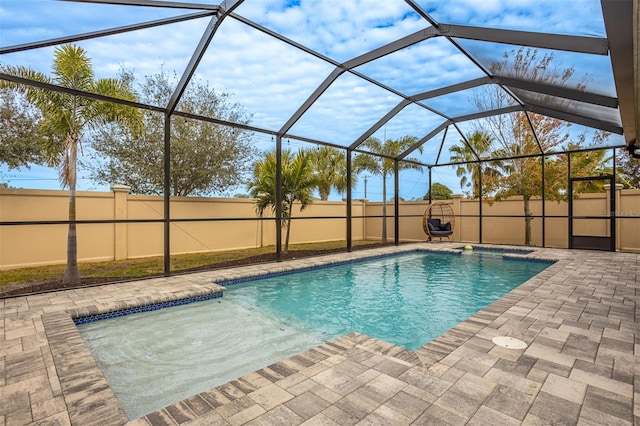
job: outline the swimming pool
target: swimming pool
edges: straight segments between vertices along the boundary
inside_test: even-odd
[[[470,257],[419,252],[336,266],[230,285],[223,298],[152,312],[125,316],[78,326],[81,332],[129,417],[134,418],[223,383],[336,337],[355,331],[412,349],[420,347],[547,267],[549,263],[524,262],[490,257]]]

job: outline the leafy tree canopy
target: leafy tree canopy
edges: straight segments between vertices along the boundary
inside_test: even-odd
[[[171,195],[178,196],[218,194],[226,194],[244,181],[256,152],[251,143],[250,133],[241,130],[209,122],[175,116],[171,119]],[[164,194],[164,114],[145,110],[144,114],[145,130],[141,135],[134,135],[125,127],[115,124],[98,132],[93,143],[94,154],[91,163],[87,165],[92,172],[92,178],[101,183],[129,185],[135,194]],[[183,112],[215,118],[241,124],[248,124],[249,118],[239,104],[230,102],[230,94],[217,92],[206,83],[192,81],[187,87],[177,109]],[[177,77],[168,75],[162,70],[155,75],[147,76],[140,86],[141,102],[165,107],[173,93]],[[123,72],[126,79],[134,81],[133,74]]]
[[[601,131],[596,131],[591,141],[587,143],[585,133],[577,133],[571,129],[571,123],[546,116],[519,112],[488,117],[479,123],[480,130],[490,136],[493,145],[484,153],[484,158],[495,159],[484,164],[483,181],[487,183],[488,190],[497,200],[516,195],[522,196],[525,200],[542,195],[542,164],[540,158],[523,156],[545,153],[555,150],[568,150],[583,147],[602,146],[610,135]],[[559,68],[554,63],[554,56],[551,52],[541,56],[537,49],[522,48],[505,53],[502,61],[491,64],[491,72],[497,75],[504,75],[550,85],[568,87],[573,84],[572,89],[585,90],[588,79],[586,75],[576,80],[574,68]],[[473,100],[477,107],[481,110],[506,107],[513,103],[513,99],[496,86],[477,92]],[[559,200],[566,198],[566,190],[552,186],[545,189],[545,195],[548,199]],[[586,162],[580,166],[584,173],[591,173],[601,166],[594,156],[585,155]],[[492,168],[500,173],[485,173],[486,168]],[[545,166],[553,166],[548,161]]]
[[[313,202],[312,191],[318,185],[313,172],[310,152],[300,149],[295,156],[288,150],[283,150],[281,156],[281,205],[283,221],[281,226],[286,227],[285,252],[288,252],[291,223],[294,202],[299,201],[301,211]],[[263,215],[265,210],[270,207],[274,213],[277,208],[277,159],[276,150],[267,153],[263,159],[255,163],[253,177],[247,185],[250,195],[256,199],[256,206],[259,216]]]
[[[333,147],[324,146],[317,149],[310,149],[309,152],[314,175],[317,182],[317,189],[321,200],[327,200],[330,194],[332,188],[336,189],[340,194],[347,190],[346,161],[346,153]],[[351,186],[355,185],[355,178],[353,175]]]
[[[383,142],[374,137],[370,137],[363,142],[362,146],[377,155],[363,154],[359,154],[355,157],[354,164],[354,170],[358,173],[365,170],[382,177],[383,189],[383,214],[381,243],[387,243],[387,225],[386,220],[387,198],[386,179],[389,173],[394,172],[394,162],[393,158],[417,144],[418,138],[414,136],[405,136],[395,140],[389,139]],[[421,166],[415,163],[418,159],[410,157],[403,161],[398,162],[398,170],[409,169],[422,170]],[[421,154],[423,149],[421,145],[418,150]]]
[[[59,92],[52,91],[33,86],[1,82],[0,86],[7,87],[23,94],[31,106],[36,109],[41,116],[34,136],[42,147],[42,151],[37,150],[36,154],[43,152],[49,165],[58,167],[60,180],[63,186],[69,188],[69,222],[67,241],[67,267],[62,281],[66,284],[76,284],[81,282],[77,262],[76,201],[77,166],[82,142],[88,133],[110,123],[117,123],[133,134],[139,133],[142,125],[141,115],[137,109],[124,105],[99,101],[95,99]],[[43,83],[56,85],[84,92],[96,93],[104,96],[136,102],[137,98],[127,79],[113,78],[95,79],[90,58],[83,48],[70,44],[66,44],[55,48],[51,77],[25,67],[0,67],[2,72]]]
[[[476,132],[459,145],[451,148],[452,158],[458,161],[485,160],[480,167],[470,164],[457,166],[458,176],[462,176],[461,186],[467,185],[466,175],[470,173],[474,197],[478,198],[481,178],[483,194],[492,195],[494,200],[515,196],[522,196],[525,220],[525,245],[531,245],[531,213],[529,201],[532,197],[542,195],[544,189],[546,198],[552,200],[567,199],[567,180],[561,178],[563,169],[566,177],[566,156],[559,156],[554,160],[545,159],[546,187],[542,187],[542,158],[537,155],[555,150],[567,150],[577,146],[585,147],[586,135],[570,131],[571,123],[541,115],[518,112],[515,113],[490,116],[478,122]],[[502,75],[549,85],[569,87],[574,80],[574,68],[561,69],[555,66],[552,52],[541,55],[535,49],[521,48],[505,53],[502,61],[493,63],[489,70],[496,75]],[[494,110],[510,106],[515,102],[511,96],[496,86],[489,86],[475,92],[472,100],[480,111]],[[606,160],[603,155],[579,155],[572,159],[572,174],[580,172],[588,175],[601,171]],[[609,135],[598,130],[588,146],[602,146]],[[571,87],[578,90],[585,90],[587,77],[585,76]],[[483,143],[477,144],[473,141],[479,134]]]
[[[622,149],[617,151],[616,156],[616,161],[617,181],[625,185],[625,188],[640,188],[640,159],[635,159],[631,157],[627,151]]]
[[[0,88],[0,163],[6,164],[9,169],[18,169],[22,167],[28,168],[30,163],[37,164],[46,164],[46,157],[43,142],[44,136],[41,131],[42,115],[39,110],[29,103],[21,93],[12,87],[5,86]]]
[[[430,189],[431,195],[431,200],[445,200],[452,199],[453,191],[445,185],[441,183],[437,182],[433,183]],[[429,192],[428,190],[422,200],[429,200]]]
[[[481,176],[490,176],[495,178],[501,176],[500,163],[497,167],[479,163],[479,160],[492,157],[491,150],[493,143],[493,139],[491,135],[485,131],[476,131],[461,141],[459,145],[455,145],[450,148],[451,156],[451,161],[461,163],[456,166],[456,174],[460,179],[460,186],[466,194],[476,198],[480,197],[481,181],[482,183],[482,193],[486,194],[489,189],[485,179],[481,179]],[[466,176],[470,174],[470,179]]]

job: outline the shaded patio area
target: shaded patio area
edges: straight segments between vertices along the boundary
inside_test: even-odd
[[[372,255],[419,249],[448,250],[461,243],[422,243],[277,263],[132,282],[0,300],[1,323],[0,368],[0,417],[4,424],[155,424],[341,424],[637,424],[640,420],[640,403],[637,338],[640,254],[546,249],[538,249],[526,257],[558,260],[553,265],[502,298],[415,352],[355,333],[327,343],[140,418],[129,421],[75,327],[71,318],[215,292],[215,281],[352,259]],[[491,342],[495,336],[510,336],[527,342],[527,349],[506,349]]]

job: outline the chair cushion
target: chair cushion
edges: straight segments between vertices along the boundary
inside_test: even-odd
[[[442,224],[439,226],[439,230],[442,231],[451,231],[451,223],[449,222]]]
[[[440,219],[434,218],[430,218],[426,220],[428,225],[429,231],[436,231],[440,230]]]

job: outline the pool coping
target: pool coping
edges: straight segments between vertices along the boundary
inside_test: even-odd
[[[112,313],[124,312],[131,313],[158,309],[158,305],[173,306],[172,302],[223,294],[224,287],[213,282],[211,288],[133,299],[112,304],[86,306],[81,308],[43,315],[43,324],[47,336],[72,424],[90,424],[102,422],[110,424],[125,424],[129,420],[77,328],[80,319],[90,317],[111,317]],[[318,346],[312,349],[317,351],[328,345],[337,345],[345,339],[355,338],[360,346],[391,358],[427,369],[441,360],[455,349],[460,341],[468,339],[523,297],[512,294],[530,282],[534,277],[417,350],[411,350],[358,333],[353,333]],[[462,250],[436,247],[406,247],[402,250],[394,250],[388,253],[372,254],[362,253],[361,257],[346,260],[328,256],[324,262],[312,266],[288,265],[277,271],[248,274],[239,271],[239,277],[216,282],[223,283],[235,280],[252,280],[284,275],[321,268],[382,258],[413,252],[432,252],[459,256]],[[185,399],[142,417],[153,424],[167,417],[185,419],[193,416],[184,413]],[[525,255],[506,253],[502,256],[508,260],[538,261],[555,264],[558,259],[535,255],[535,250]],[[227,383],[189,398],[207,398],[212,392],[225,390]],[[298,354],[283,361],[295,364]],[[254,391],[260,388],[244,384],[245,388]],[[231,382],[249,381],[243,376]],[[277,368],[280,362],[264,368]],[[548,268],[535,276],[544,273]]]
[[[287,359],[129,422],[73,322],[73,317],[185,297],[220,290],[213,281],[329,263],[365,257],[372,253],[395,253],[420,249],[453,252],[460,243],[447,242],[378,248],[372,250],[205,272],[173,277],[6,299],[0,305],[4,318],[4,343],[0,350],[0,407],[0,421],[23,424],[33,423],[154,425],[159,424],[263,424],[290,416],[287,424],[351,424],[379,420],[399,410],[409,417],[413,403],[397,405],[399,395],[422,405],[423,411],[410,417],[418,423],[447,423],[456,424],[498,422],[506,424],[537,423],[599,423],[640,424],[640,380],[637,331],[640,318],[639,288],[640,254],[536,249],[525,257],[557,262],[503,297],[414,352],[362,335],[353,333]],[[388,366],[412,366],[401,378],[406,386],[398,395],[368,414],[352,404],[363,403],[381,377],[391,382],[394,377]],[[363,376],[349,379],[361,387],[336,402],[328,389],[316,384],[335,370],[345,375],[344,365],[373,366]],[[316,394],[331,406],[310,419],[295,414],[300,401],[309,401],[309,392],[299,395],[301,386],[311,381],[321,388]],[[523,339],[530,347],[516,351],[498,347],[490,341],[499,334]],[[272,393],[294,399],[274,402]],[[490,396],[484,392],[488,386],[494,391]]]
[[[126,424],[129,420],[115,394],[108,383],[103,373],[81,335],[77,325],[77,319],[92,317],[111,317],[111,313],[124,312],[131,313],[155,310],[170,306],[176,306],[176,301],[187,301],[191,303],[211,297],[220,297],[224,291],[223,287],[213,284],[208,288],[204,288],[166,294],[157,294],[150,297],[140,297],[108,304],[87,306],[62,312],[46,313],[42,315],[43,324],[64,398],[72,424],[86,425],[95,424]]]

